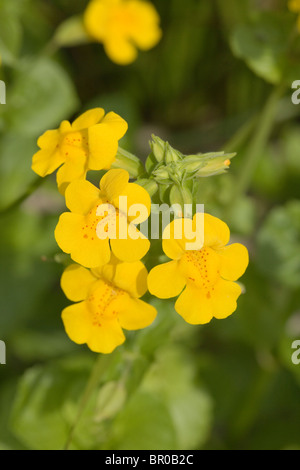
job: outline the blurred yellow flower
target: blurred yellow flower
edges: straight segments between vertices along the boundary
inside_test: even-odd
[[[52,173],[60,167],[57,173],[57,181],[60,192],[64,194],[69,183],[74,180],[81,179],[85,179],[88,170],[96,170],[109,169],[115,158],[118,147],[118,142],[125,134],[128,128],[127,123],[119,116],[112,112],[105,115],[105,111],[101,108],[96,108],[86,112],[79,117],[71,124],[67,121],[63,121],[58,130],[50,130],[44,133],[38,140],[38,145],[41,149],[33,156],[32,167],[33,171],[42,177]]]
[[[289,10],[295,13],[299,13],[297,24],[298,29],[300,32],[300,0],[289,0],[288,2],[288,6]]]
[[[208,214],[203,214],[204,238],[201,250],[187,251],[187,244],[192,242],[187,238],[177,239],[173,234],[181,232],[184,225],[191,224],[193,233],[197,230],[196,215],[193,220],[189,219],[176,219],[166,229],[163,236],[163,249],[165,253],[172,261],[156,267],[150,272],[148,279],[148,287],[151,294],[163,299],[180,296],[175,305],[176,310],[189,324],[205,324],[210,322],[213,317],[220,319],[226,318],[236,310],[237,306],[236,302],[242,291],[240,286],[235,282],[243,275],[248,265],[249,258],[247,249],[242,245],[237,243],[227,246],[230,239],[230,232],[228,226],[220,220]]]
[[[127,262],[134,262],[143,258],[150,248],[150,241],[131,223],[136,219],[128,214],[131,205],[140,204],[146,209],[145,221],[149,215],[151,208],[151,199],[147,191],[139,185],[129,182],[129,173],[124,170],[109,170],[101,180],[99,189],[88,181],[82,180],[72,181],[65,192],[66,204],[70,211],[62,214],[55,230],[55,237],[58,244],[63,251],[69,254],[74,261],[88,268],[95,268],[109,262],[111,257],[111,250],[118,259]],[[120,206],[120,196],[126,197],[128,212]],[[109,220],[115,229],[113,238],[108,229]],[[126,232],[119,236],[121,223]],[[99,223],[104,236],[99,238]],[[103,208],[103,213],[99,214],[99,209]]]
[[[161,40],[162,33],[159,26],[160,20],[159,16],[153,5],[149,2],[141,0],[92,0],[85,11],[84,18],[84,22],[86,30],[93,39],[103,43],[106,52],[110,59],[116,63],[122,65],[126,65],[132,63],[137,57],[137,48],[144,50],[148,50],[154,47]]]
[[[140,299],[147,291],[147,277],[148,273],[142,262],[128,263],[121,263],[114,259],[110,263],[101,268],[89,270],[77,265],[71,265],[65,271],[61,280],[61,286],[66,296],[72,301],[77,303],[63,310],[62,317],[66,332],[71,340],[78,344],[86,344],[93,352],[108,354],[125,341],[123,330],[137,330],[145,328],[153,322],[157,313],[155,308]]]
[[[300,12],[300,0],[289,0],[288,4],[288,8],[293,12]]]

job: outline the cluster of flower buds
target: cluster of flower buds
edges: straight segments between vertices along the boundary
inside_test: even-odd
[[[222,174],[226,172],[230,166],[231,160],[236,154],[234,153],[217,152],[191,155],[186,155],[175,149],[167,142],[158,137],[153,135],[150,145],[152,151],[146,162],[146,170],[149,178],[144,178],[139,181],[140,184],[150,191],[152,197],[159,190],[160,200],[173,205],[178,204],[182,207],[193,204],[193,184],[199,178]]]

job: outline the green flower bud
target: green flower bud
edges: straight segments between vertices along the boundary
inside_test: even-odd
[[[207,177],[225,173],[228,168],[229,168],[231,164],[231,159],[236,155],[234,154],[225,154],[225,153],[221,156],[214,158],[209,159],[211,160],[206,161],[204,166],[197,171],[195,175],[197,179],[197,177]]]
[[[163,140],[158,137],[154,135],[152,135],[152,141],[150,141],[150,146],[152,150],[154,156],[157,162],[159,163],[163,161],[165,156],[166,148],[166,144]]]
[[[166,164],[175,163],[181,160],[182,158],[182,154],[178,151],[171,147],[169,143],[167,141],[166,145],[166,149],[165,156],[164,160]]]
[[[223,152],[216,153],[212,153],[193,155],[185,157],[180,166],[181,171],[185,170],[188,175],[191,175],[191,177],[201,177],[212,176],[218,174],[224,173],[229,167],[231,163],[230,160],[237,154],[226,154]]]
[[[145,172],[143,165],[139,158],[127,151],[119,147],[115,160],[111,167],[111,168],[122,169],[127,170],[131,178],[137,179],[140,175],[141,177]]]
[[[154,196],[158,190],[158,185],[155,181],[154,179],[138,179],[135,183],[143,187],[149,193],[150,197]]]
[[[164,180],[168,180],[169,178],[169,173],[168,168],[164,166],[161,166],[154,171],[153,171],[152,175],[155,179],[157,181]]]

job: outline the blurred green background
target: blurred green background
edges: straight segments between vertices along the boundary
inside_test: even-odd
[[[7,344],[7,365],[0,365],[0,449],[62,449],[70,439],[70,430],[77,419],[80,400],[96,357],[86,348],[71,343],[63,330],[60,313],[68,303],[60,289],[59,280],[63,269],[53,232],[65,202],[56,189],[55,177],[50,177],[28,198],[19,205],[28,189],[40,183],[30,168],[38,136],[48,129],[57,127],[62,119],[72,119],[86,109],[97,106],[119,113],[129,124],[129,131],[121,145],[144,159],[149,153],[148,142],[152,133],[161,136],[185,154],[223,150],[237,151],[228,174],[200,180],[197,189],[197,201],[206,205],[206,210],[229,223],[233,238],[247,245],[252,262],[242,280],[246,292],[239,301],[237,312],[225,321],[213,321],[205,327],[188,326],[174,311],[172,302],[153,301],[159,312],[157,322],[147,330],[127,335],[128,341],[112,357],[92,395],[71,437],[70,449],[229,449],[300,449],[300,366],[292,363],[292,344],[300,334],[300,107],[292,104],[292,82],[300,79],[300,40],[296,30],[296,16],[288,11],[287,1],[276,0],[153,0],[162,20],[163,40],[153,51],[140,53],[137,62],[127,67],[117,66],[107,58],[101,44],[87,44],[53,50],[51,40],[57,27],[70,17],[83,12],[87,4],[86,0],[0,0],[0,78],[7,84],[7,105],[0,105],[0,339]]]

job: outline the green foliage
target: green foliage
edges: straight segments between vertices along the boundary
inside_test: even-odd
[[[300,201],[291,201],[284,207],[280,207],[273,209],[257,236],[258,246],[258,254],[259,264],[262,270],[268,275],[276,279],[282,284],[292,288],[300,288]]]
[[[273,84],[279,83],[285,76],[288,69],[287,65],[289,46],[289,41],[294,24],[293,19],[288,13],[284,14],[281,12],[262,12],[253,17],[251,22],[244,24],[239,24],[233,32],[231,38],[231,46],[234,54],[245,61],[250,68],[258,75]]]

